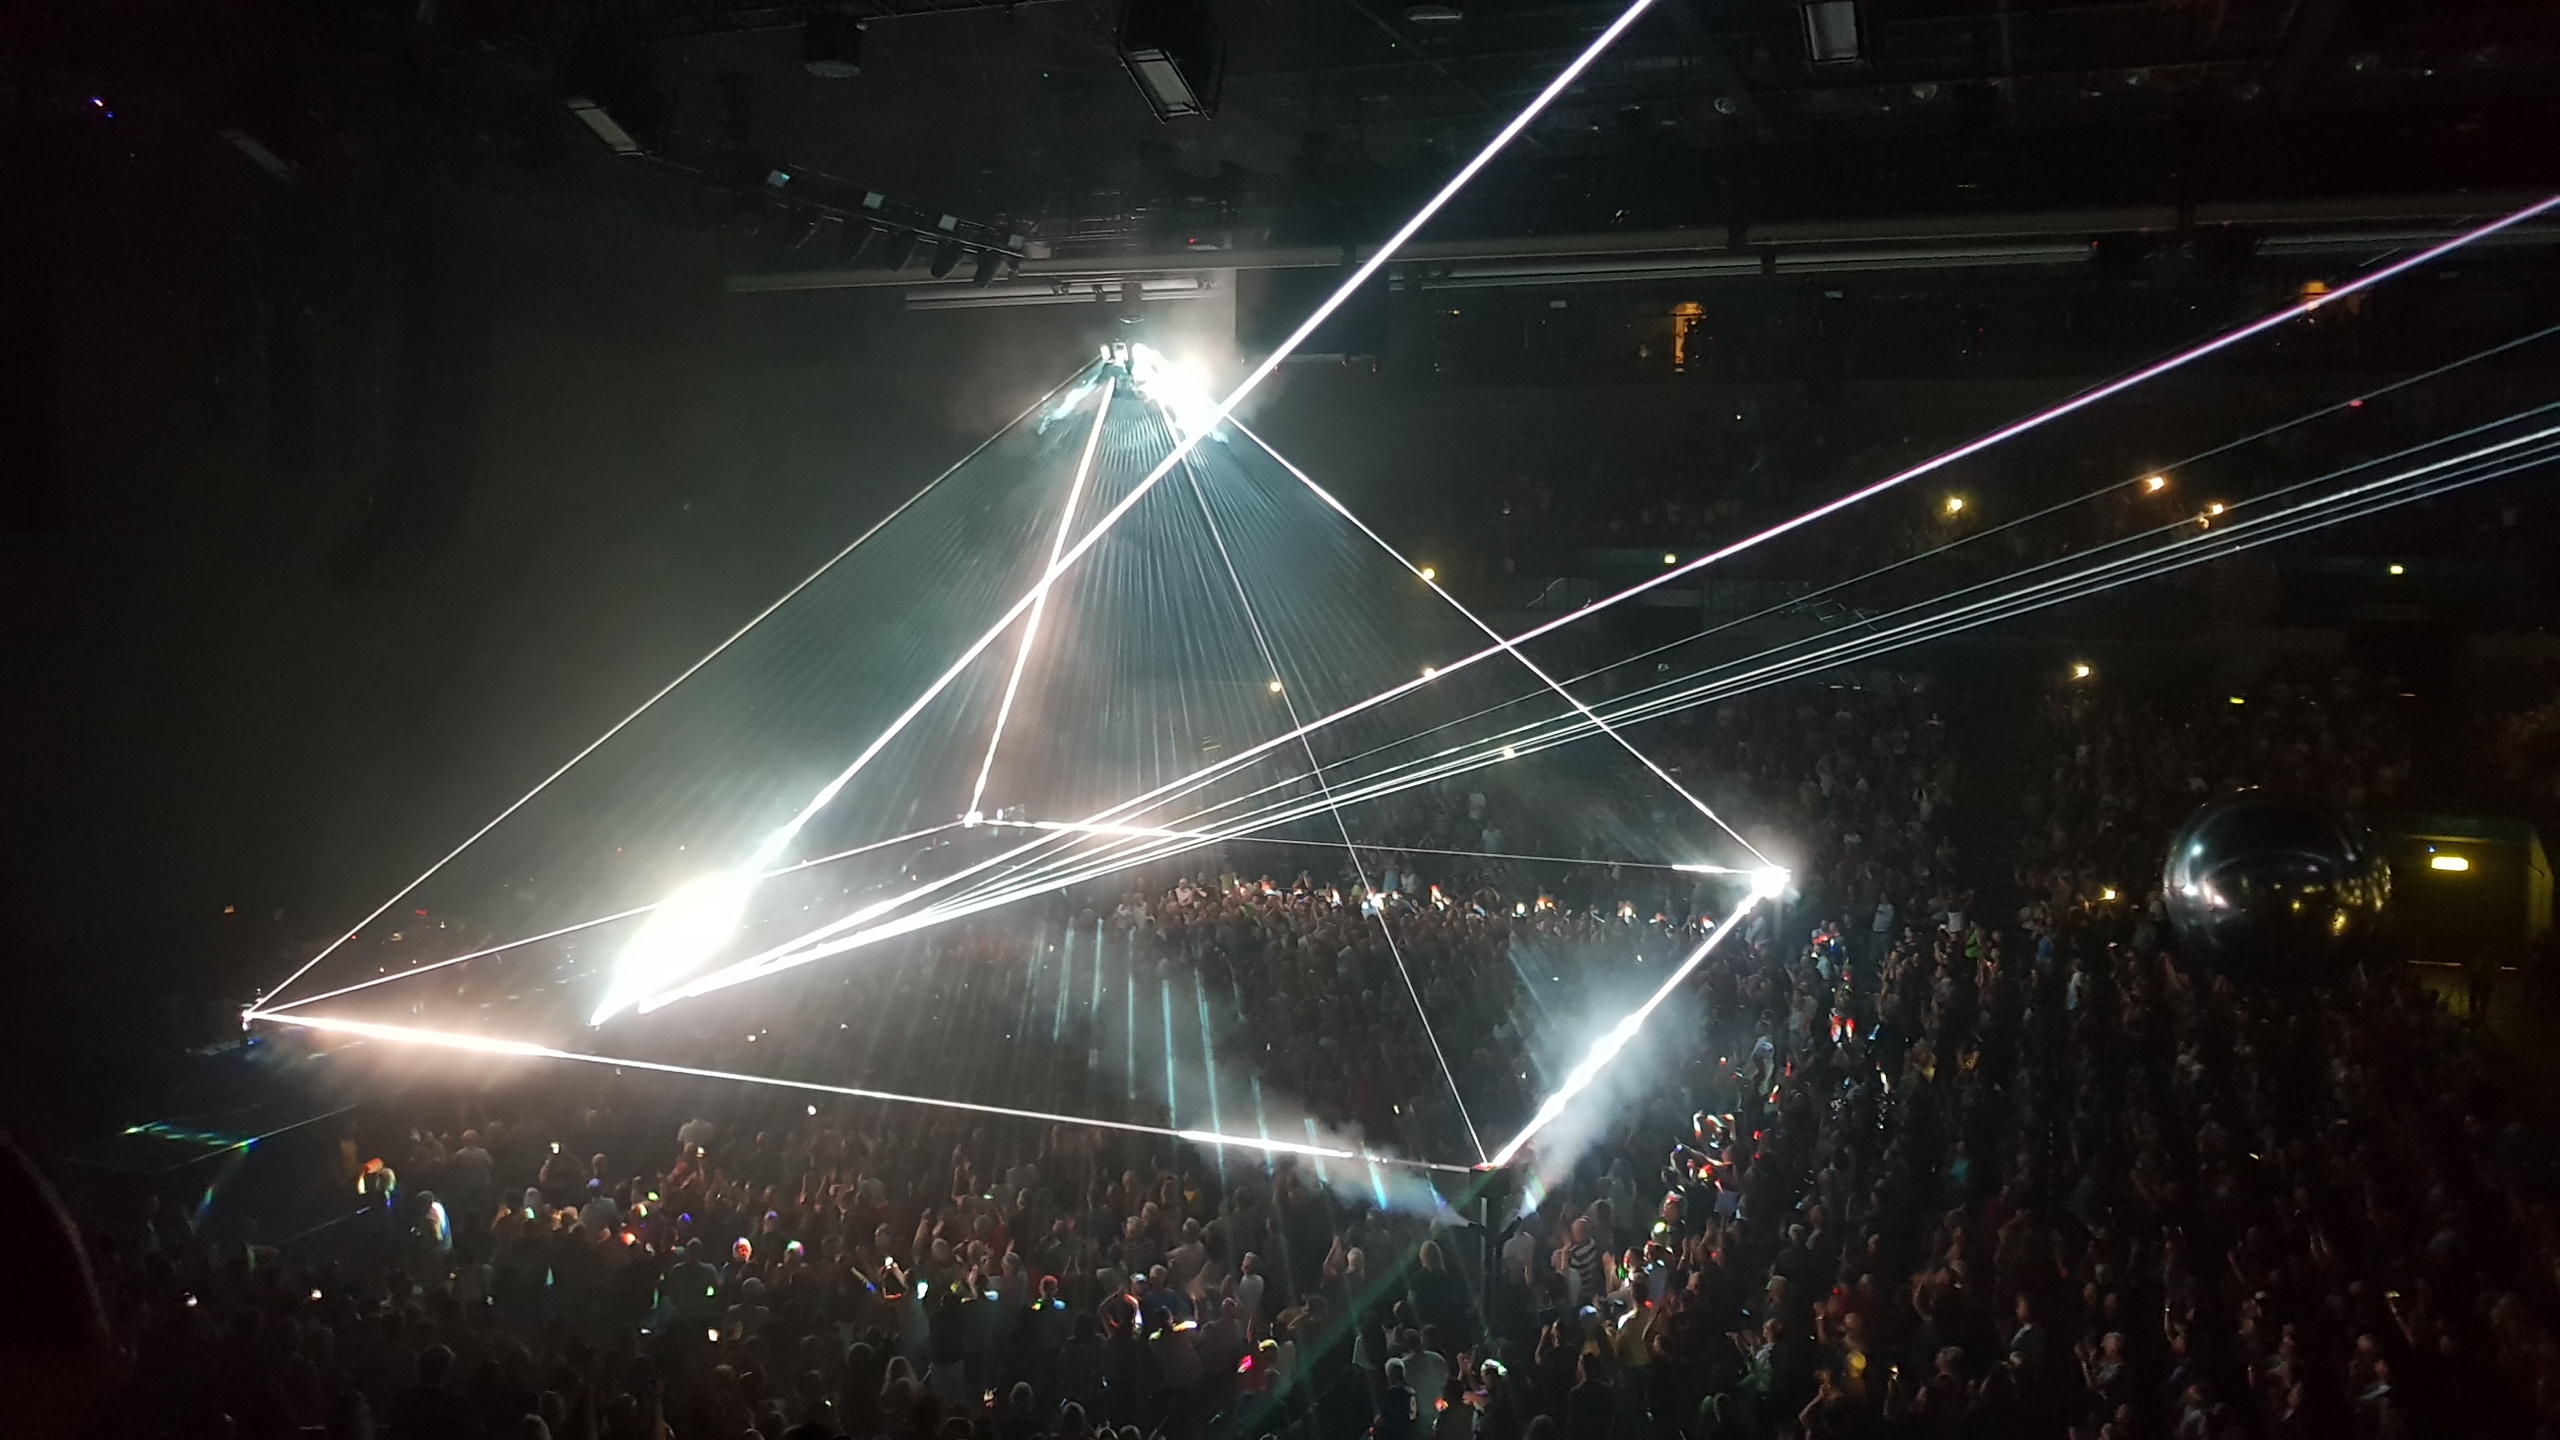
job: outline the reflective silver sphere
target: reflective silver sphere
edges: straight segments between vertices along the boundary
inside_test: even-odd
[[[2378,931],[2391,891],[2389,866],[2361,824],[2319,802],[2252,789],[2210,802],[2194,812],[2173,836],[2164,867],[2162,888],[2173,928],[2185,952],[2235,980],[2258,982],[2316,982],[2340,974]]]

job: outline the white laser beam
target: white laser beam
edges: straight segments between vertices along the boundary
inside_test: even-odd
[[[1024,619],[1024,631],[1002,696],[990,740],[965,813],[973,824],[982,816],[982,802],[1008,720],[1044,614],[1046,593],[1030,607]],[[1054,567],[1073,529],[1073,521],[1090,473],[1116,389],[1116,378],[1105,380],[1094,420],[1076,466],[1049,557],[1049,566]]]
[[[931,1107],[1007,1118],[1169,1137],[1199,1144],[1264,1152],[1360,1159],[1380,1165],[1454,1173],[1470,1173],[1473,1167],[1380,1154],[1366,1150],[1317,1146],[1204,1130],[1184,1129],[975,1102],[567,1050],[531,1042],[427,1028],[298,1013],[251,1010],[247,1019],[386,1042],[513,1058],[558,1061],[772,1087],[890,1103]]]
[[[269,1001],[279,995],[540,794],[770,617],[919,501],[1084,373],[1082,367],[901,503],[614,724],[380,904],[376,908],[266,992]]]
[[[1507,1165],[1529,1141],[1554,1120],[1610,1066],[1640,1031],[1644,1023],[1689,977],[1726,936],[1735,931],[1756,904],[1770,897],[1757,875],[1750,896],[1718,924],[1644,1003],[1623,1017],[1598,1040],[1521,1131],[1497,1150],[1489,1162],[1496,1166]]]

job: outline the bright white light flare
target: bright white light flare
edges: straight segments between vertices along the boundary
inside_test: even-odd
[[[756,872],[723,870],[696,877],[663,900],[619,954],[607,992],[588,1022],[596,1026],[639,1001],[691,977],[734,936],[757,880]]]
[[[1210,391],[1210,378],[1204,367],[1194,361],[1173,359],[1141,342],[1132,346],[1130,368],[1133,385],[1142,396],[1162,409],[1180,438],[1212,435],[1225,414]]]
[[[1727,935],[1737,928],[1763,896],[1761,872],[1755,872],[1753,893],[1706,936],[1703,941],[1643,1004],[1620,1020],[1608,1033],[1602,1036],[1521,1131],[1494,1153],[1489,1163],[1497,1167],[1510,1163],[1522,1147],[1556,1118],[1614,1062],[1656,1009],[1676,991]]]

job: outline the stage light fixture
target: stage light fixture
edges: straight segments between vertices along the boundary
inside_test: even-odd
[[[573,96],[564,98],[563,104],[580,122],[616,155],[639,154],[644,147],[600,105],[587,97]],[[243,145],[244,153],[250,153],[253,159],[258,159],[263,146],[253,152]]]
[[[2094,677],[2094,668],[2086,662],[2074,663],[2071,667],[2071,677],[2075,680],[2086,680]]]
[[[2467,872],[2471,867],[2467,857],[2447,854],[2437,854],[2430,857],[2429,865],[2432,870],[2451,873]]]
[[[1436,568],[1427,565],[1420,568],[1418,572],[1420,578],[1427,582],[1435,581],[1437,576]]]
[[[979,252],[972,276],[972,285],[979,287],[990,286],[1001,271],[1007,257],[1003,251],[990,249]]]
[[[836,260],[840,268],[855,268],[875,249],[884,232],[865,217],[849,216],[842,221],[838,241]]]
[[[884,267],[892,272],[904,270],[911,260],[919,239],[913,231],[897,230],[890,233],[883,255]]]
[[[2406,574],[2405,565],[2395,563],[2387,566],[2387,573],[2391,576],[2398,577]]]
[[[1808,56],[1816,64],[1852,63],[1862,58],[1862,42],[1859,10],[1855,0],[1813,0],[1802,7],[1801,18]]]
[[[852,78],[859,75],[865,22],[853,16],[835,11],[820,11],[810,17],[803,27],[804,68],[810,75],[832,79]]]
[[[216,134],[277,180],[290,181],[295,177],[292,166],[261,141],[238,128],[224,128]],[[641,148],[623,129],[591,101],[572,97],[563,102],[617,153],[635,153]],[[594,119],[579,111],[582,106],[593,113]]]
[[[1962,496],[1950,495],[1945,498],[1943,507],[1945,514],[1951,517],[1958,515],[1965,509],[1967,503]]]
[[[1213,118],[1223,81],[1225,46],[1202,0],[1127,0],[1121,15],[1117,43],[1119,57],[1159,122],[1180,118]]]
[[[955,238],[946,238],[938,244],[929,267],[929,275],[936,280],[947,278],[957,266],[965,251],[965,247]]]
[[[2156,493],[2166,488],[2168,482],[2166,476],[2155,474],[2147,477],[2142,481],[2145,491],[2151,493]]]

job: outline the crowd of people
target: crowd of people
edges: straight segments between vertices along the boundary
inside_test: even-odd
[[[2334,992],[2248,995],[2178,967],[2094,893],[2204,793],[2237,781],[2363,786],[2370,801],[2407,774],[2406,744],[2374,707],[2272,691],[2182,725],[2079,700],[2056,708],[2045,852],[2017,927],[1975,913],[1946,821],[1962,789],[1930,688],[1902,683],[1792,689],[1654,739],[1708,803],[1765,819],[1799,845],[1796,892],[1728,937],[1623,1063],[1638,1069],[1568,1141],[1496,1173],[1420,1171],[1394,1157],[1451,1157],[1524,1121],[1596,1031],[1729,911],[1736,893],[1666,869],[1469,860],[1420,842],[1470,828],[1535,837],[1538,818],[1454,789],[1350,874],[1246,879],[1233,856],[1158,888],[1079,896],[1073,917],[1154,968],[1218,976],[1238,1005],[1218,1043],[1266,1090],[1379,1147],[1374,1162],[1204,1145],[1171,1136],[592,1071],[533,1071],[411,1094],[349,1132],[330,1183],[368,1201],[352,1220],[275,1248],[194,1226],[175,1208],[88,1233],[122,1379],[96,1397],[100,1428],[140,1435],[642,1440],[1721,1440],[1783,1436],[2251,1437],[2560,1435],[2560,1222],[2545,1145],[2485,1052],[2404,976],[2371,968]],[[1022,940],[985,926],[958,934],[946,961]]]
[[[2510,805],[2535,822],[2543,836],[2560,836],[2560,675],[2548,675],[2537,685],[2519,686],[2525,702],[2480,717],[2470,741],[2477,748]]]

